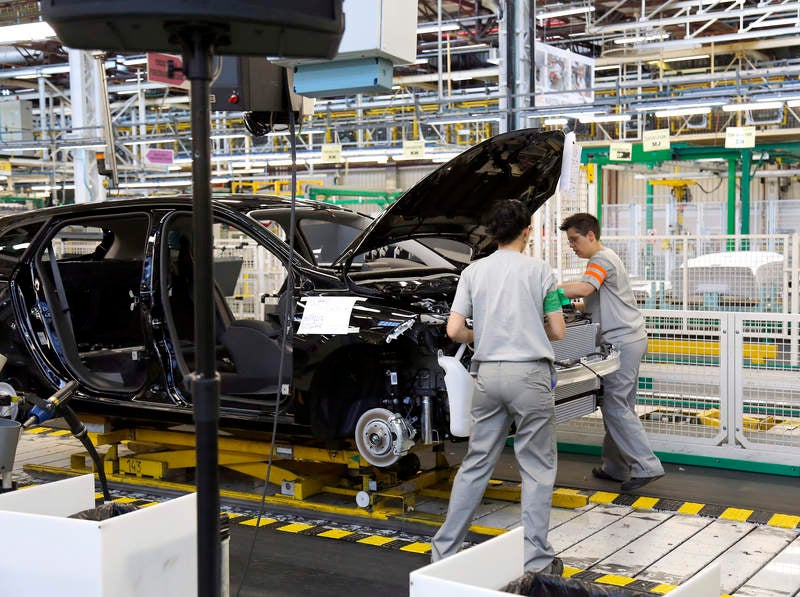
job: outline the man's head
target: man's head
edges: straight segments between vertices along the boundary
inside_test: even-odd
[[[515,199],[500,200],[493,206],[489,222],[489,231],[494,237],[500,246],[509,244],[518,238],[530,226],[531,218],[530,213],[523,203]]]
[[[586,213],[576,213],[564,219],[559,229],[565,231],[570,245],[577,256],[583,258],[591,258],[602,246],[600,243],[600,226],[597,218],[590,214]]]

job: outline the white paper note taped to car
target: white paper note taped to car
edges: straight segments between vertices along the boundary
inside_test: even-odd
[[[358,332],[359,328],[349,326],[350,318],[355,302],[363,299],[359,297],[331,297],[322,296],[318,297],[305,297],[301,299],[305,304],[301,321],[297,333],[302,334],[345,334]]]

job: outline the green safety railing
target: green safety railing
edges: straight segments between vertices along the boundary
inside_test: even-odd
[[[309,186],[308,191],[308,198],[312,200],[324,201],[330,203],[341,205],[366,204],[375,204],[385,208],[396,200],[404,191],[384,191],[364,190],[337,188],[336,187],[330,188]]]

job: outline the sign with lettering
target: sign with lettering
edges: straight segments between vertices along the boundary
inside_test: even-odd
[[[643,151],[647,152],[670,149],[670,138],[669,129],[655,129],[657,130],[643,131]]]
[[[615,161],[632,161],[632,151],[633,147],[631,143],[621,142],[612,142],[609,147],[609,159]]]
[[[725,147],[738,149],[745,148],[751,148],[755,146],[755,126],[746,126],[742,127],[726,127]]]
[[[183,69],[182,58],[177,55],[157,53],[147,53],[147,77],[148,81],[161,83],[175,87],[186,89],[190,89],[190,83],[186,78]]]
[[[403,157],[406,159],[420,159],[424,157],[425,151],[425,145],[423,140],[403,140]]]
[[[342,161],[342,146],[339,144],[323,144],[321,150],[321,162],[332,162],[337,163]]]

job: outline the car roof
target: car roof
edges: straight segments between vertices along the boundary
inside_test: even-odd
[[[133,208],[190,208],[192,204],[192,195],[163,196],[114,199],[99,202],[72,204],[38,209],[34,211],[4,216],[1,221],[7,224],[21,223],[29,220],[69,215],[91,214],[98,211],[115,210],[122,205]],[[278,196],[226,194],[212,196],[212,204],[243,214],[257,210],[282,209],[290,209],[292,202],[291,198]],[[322,202],[297,198],[295,202],[297,208],[305,210],[335,210],[350,212],[342,207]]]

